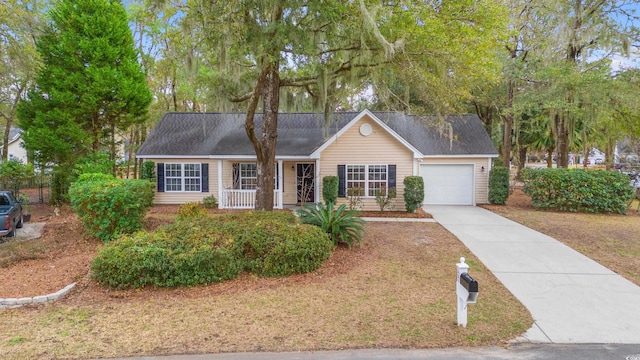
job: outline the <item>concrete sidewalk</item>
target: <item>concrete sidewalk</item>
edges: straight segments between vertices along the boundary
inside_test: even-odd
[[[479,207],[463,206],[425,206],[425,211],[433,215],[435,220],[460,239],[527,308],[535,320],[534,326],[524,335],[524,340],[533,342],[572,343],[605,343],[640,344],[640,288],[617,274],[552,238]],[[482,285],[481,283],[478,302],[482,301]]]

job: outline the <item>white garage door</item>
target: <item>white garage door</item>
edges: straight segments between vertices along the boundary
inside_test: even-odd
[[[428,165],[424,164],[420,166],[420,175],[424,178],[425,198],[424,203],[434,205],[473,205],[474,187],[474,165],[441,164],[435,165],[430,164]]]

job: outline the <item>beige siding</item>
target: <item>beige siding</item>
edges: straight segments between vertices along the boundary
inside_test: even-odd
[[[219,197],[218,188],[218,167],[219,159],[196,161],[193,159],[167,159],[163,160],[155,160],[156,163],[209,163],[209,193],[183,192],[156,192],[154,199],[154,204],[179,204],[187,202],[199,202],[205,197],[213,195],[217,198]],[[296,204],[295,162],[283,161],[283,189],[284,187],[283,200],[283,204]],[[233,163],[255,163],[255,161],[247,160],[222,160],[222,189],[233,189]]]
[[[395,210],[405,210],[403,198],[404,189],[403,180],[406,176],[413,175],[413,152],[396,139],[375,122],[368,118],[364,117],[338,138],[320,154],[320,193],[321,195],[322,177],[327,176],[337,176],[337,165],[385,165],[396,164],[397,197],[392,204]],[[363,210],[379,210],[374,198],[367,198],[363,200]],[[360,135],[360,126],[365,123],[370,124],[373,130],[369,136]],[[338,198],[338,204],[346,203],[346,198]]]
[[[156,192],[154,199],[154,204],[180,204],[188,202],[200,202],[205,197],[213,195],[218,199],[218,188],[217,184],[218,174],[218,164],[217,160],[201,159],[186,159],[154,159],[154,163],[205,163],[209,164],[209,172],[208,176],[209,180],[209,192]]]
[[[282,172],[283,180],[283,204],[295,204],[295,197],[296,193],[295,182],[295,162],[283,161],[283,168]],[[222,187],[224,189],[233,189],[233,163],[255,163],[256,161],[245,159],[243,160],[223,160]],[[291,169],[293,165],[294,169]]]
[[[474,164],[474,198],[476,204],[484,204],[488,203],[488,183],[490,158],[424,158],[420,164]],[[481,168],[484,167],[484,172]]]

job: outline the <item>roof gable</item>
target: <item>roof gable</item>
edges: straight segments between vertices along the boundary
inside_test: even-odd
[[[365,109],[355,117],[335,134],[328,139],[315,151],[311,155],[312,158],[320,158],[320,153],[337,140],[341,136],[354,126],[361,120],[364,118],[368,118],[376,123],[386,131],[395,139],[398,141],[414,154],[414,158],[419,158],[423,157],[419,150],[384,123],[368,110]]]

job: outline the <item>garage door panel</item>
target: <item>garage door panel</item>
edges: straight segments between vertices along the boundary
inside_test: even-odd
[[[420,166],[420,175],[424,178],[425,194],[425,204],[436,205],[473,205],[474,187],[474,183],[473,179],[474,173],[474,166],[466,164],[461,165],[457,164],[424,164]]]

